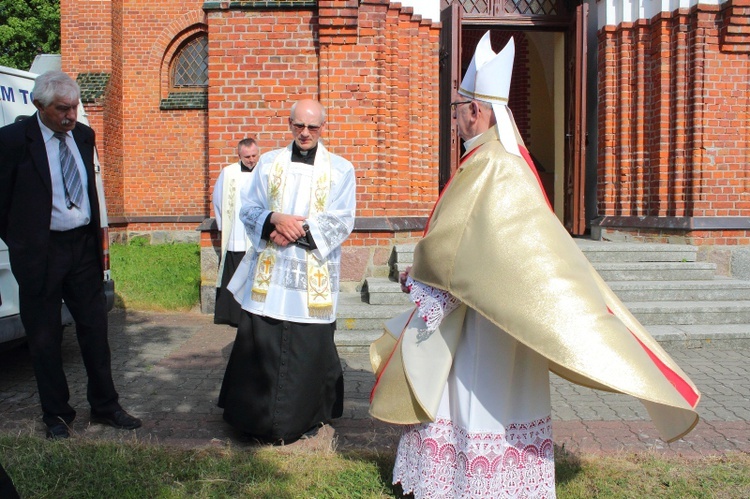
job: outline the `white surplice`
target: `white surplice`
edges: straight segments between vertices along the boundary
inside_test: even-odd
[[[329,323],[335,320],[339,286],[341,246],[353,229],[356,205],[356,182],[353,166],[348,160],[329,152],[319,142],[315,166],[290,161],[292,150],[291,146],[266,153],[260,157],[252,181],[241,191],[242,207],[240,216],[252,244],[253,251],[248,251],[228,287],[244,310],[263,316],[302,323]],[[269,291],[265,301],[254,300],[251,292],[258,257],[268,243],[261,238],[264,222],[271,212],[268,191],[269,176],[279,155],[288,163],[284,187],[282,213],[305,216],[311,234],[317,246],[312,252],[318,260],[326,263],[330,277],[333,308],[327,317],[311,316],[307,304],[307,294],[308,284],[306,250],[294,244],[279,248]],[[318,158],[327,154],[330,161],[330,191],[325,209],[313,216],[309,216],[313,168],[319,168]]]
[[[467,309],[462,333],[436,417],[434,422],[408,427],[401,439],[394,469],[394,484],[400,482],[406,494],[413,491],[415,498],[555,498],[554,462],[551,421],[549,373],[546,359],[524,346],[472,309]],[[459,302],[445,292],[411,280],[411,298],[418,304],[420,314],[429,328],[437,327],[442,317],[448,315]]]

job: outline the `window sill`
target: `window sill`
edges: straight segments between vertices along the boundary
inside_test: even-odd
[[[199,90],[197,91],[175,92],[171,92],[167,98],[161,100],[160,107],[161,110],[174,110],[197,109],[208,109],[208,94],[206,90]]]

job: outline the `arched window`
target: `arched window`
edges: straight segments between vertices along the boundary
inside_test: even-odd
[[[178,52],[175,57],[171,66],[171,86],[173,90],[204,88],[208,86],[208,43],[207,36],[203,35],[194,38],[186,43]]]
[[[174,54],[169,65],[169,95],[161,101],[161,110],[180,109],[206,109],[208,105],[207,95],[208,85],[208,37],[204,31],[190,38],[180,45]]]

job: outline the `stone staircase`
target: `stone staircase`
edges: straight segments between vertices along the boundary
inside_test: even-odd
[[[740,280],[717,276],[715,264],[697,261],[697,246],[665,244],[616,243],[577,239],[577,243],[597,271],[629,309],[662,345],[697,347],[720,341],[725,346],[750,344],[750,281]],[[390,277],[368,277],[359,293],[342,293],[340,297],[336,343],[341,351],[366,351],[370,343],[381,335],[383,322],[397,313],[410,307],[410,302],[396,281],[397,274],[412,263],[414,245],[396,245],[390,260]]]

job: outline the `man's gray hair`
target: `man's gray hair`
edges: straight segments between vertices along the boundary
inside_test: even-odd
[[[495,116],[494,109],[491,103],[475,99],[474,100],[483,111],[488,113],[490,117],[489,125],[494,126],[497,122],[497,117]]]
[[[69,75],[61,71],[52,70],[44,73],[36,78],[34,87],[32,91],[33,100],[38,102],[45,107],[50,105],[57,98],[62,98],[71,100],[80,99],[80,86]]]

